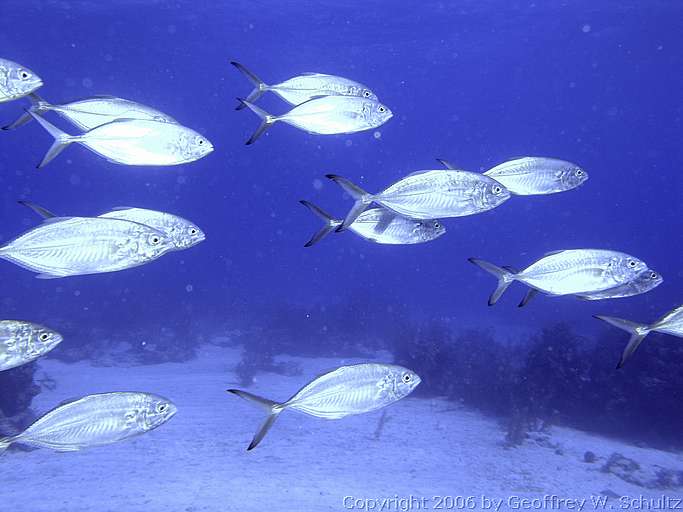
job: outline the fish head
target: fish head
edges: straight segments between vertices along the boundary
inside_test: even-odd
[[[360,96],[367,99],[375,101],[378,101],[378,97],[369,89],[364,87],[360,91]]]
[[[652,269],[646,268],[645,270],[641,271],[631,283],[631,285],[638,294],[647,292],[659,286],[663,281],[663,277],[658,273]]]
[[[370,122],[371,126],[376,127],[381,126],[394,116],[393,115],[392,111],[385,105],[377,102],[373,102],[370,111]]]
[[[139,240],[138,247],[138,253],[144,260],[154,259],[176,248],[173,238],[163,232],[150,227],[141,225],[141,228],[138,233]]]
[[[481,209],[491,209],[496,207],[508,200],[511,196],[511,194],[507,188],[495,180],[489,178],[482,181],[479,186],[475,187],[476,191],[474,197],[475,202]]]
[[[55,331],[46,327],[32,323],[31,327],[32,331],[28,347],[28,349],[32,356],[40,356],[45,354],[53,349],[63,341],[62,335]]]
[[[169,400],[158,395],[150,394],[145,394],[143,400],[142,406],[140,407],[138,419],[143,430],[148,431],[156,428],[171,419],[177,412],[177,407]]]
[[[558,176],[563,189],[564,190],[569,190],[577,187],[584,183],[589,177],[587,172],[581,168],[568,162],[567,165],[563,166],[558,172]]]
[[[43,85],[42,79],[35,73],[29,69],[16,63],[2,59],[0,59],[0,87],[3,88],[6,95],[13,99],[20,98],[33,92]]]
[[[399,366],[394,366],[391,371],[398,400],[399,399],[405,397],[413,391],[421,382],[421,378],[414,372],[406,368]]]
[[[174,145],[182,162],[190,162],[198,160],[206,156],[214,150],[212,143],[205,137],[191,129],[178,126],[178,137]]]
[[[199,227],[188,221],[179,217],[174,217],[173,221],[166,232],[171,236],[176,249],[187,249],[205,240],[205,234]]]
[[[421,241],[431,241],[445,234],[446,228],[440,220],[436,219],[432,219],[430,220],[424,220],[416,222],[413,232],[417,239]]]
[[[615,281],[619,283],[625,283],[633,281],[640,273],[647,269],[647,265],[642,261],[632,256],[625,254],[617,254],[611,258],[608,264],[608,271],[610,271]]]

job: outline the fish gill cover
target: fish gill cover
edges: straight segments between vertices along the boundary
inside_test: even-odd
[[[436,495],[482,508],[494,497],[515,509],[514,497],[580,499],[594,494],[614,500],[680,496],[683,483],[680,431],[683,352],[681,314],[681,104],[679,81],[682,6],[672,2],[535,3],[477,2],[347,2],[31,1],[5,0],[0,9],[0,146],[2,296],[0,319],[0,453],[9,477],[0,495],[11,510],[98,510],[104,499],[123,510],[187,510],[341,510],[401,506],[400,498],[431,498],[421,509],[437,508]],[[79,485],[78,466],[103,476],[98,494]],[[24,481],[44,481],[42,494],[27,491]],[[59,456],[49,450],[82,452]]]

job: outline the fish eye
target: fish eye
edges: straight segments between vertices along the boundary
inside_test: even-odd
[[[157,235],[152,235],[149,240],[152,245],[158,245],[161,241],[161,237]]]
[[[192,227],[191,227],[189,231],[190,234],[193,235],[197,234],[198,230],[196,228]]]
[[[434,224],[434,228],[438,229],[439,228],[441,227],[440,223],[437,221],[435,221]]]
[[[364,90],[363,95],[363,96],[367,98],[371,96],[371,92],[368,90]]]
[[[580,169],[576,169],[575,174],[578,177],[582,177],[584,175],[584,171]]]
[[[163,414],[168,408],[168,404],[164,403],[160,403],[162,404],[158,404],[156,409],[158,413],[162,413]]]
[[[492,190],[493,194],[498,195],[502,192],[502,187],[498,185],[494,185],[492,188]]]
[[[21,70],[19,73],[19,77],[23,80],[27,80],[32,75],[25,70]]]
[[[200,146],[204,144],[204,140],[202,139],[198,139],[198,141],[197,141]]]
[[[50,338],[50,334],[46,333],[41,333],[39,337],[40,340],[44,342],[48,341]]]
[[[627,263],[630,268],[635,268],[637,264],[636,261],[632,260],[628,260],[628,262]]]
[[[655,272],[651,272],[650,277],[652,279],[656,279],[658,278],[658,274]]]
[[[410,383],[412,379],[412,376],[408,373],[404,373],[402,377],[402,381],[407,384],[408,383]]]
[[[386,108],[383,106],[379,106],[378,109],[379,112],[382,113],[386,112]]]

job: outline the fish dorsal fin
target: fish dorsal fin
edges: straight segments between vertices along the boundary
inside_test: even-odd
[[[543,254],[543,257],[546,257],[556,255],[564,252],[567,251],[563,249],[561,250],[550,251]]]
[[[302,75],[300,76],[314,76],[321,75],[321,73],[315,72],[304,72],[300,74]]]
[[[137,207],[127,206],[117,206],[110,209],[109,212],[119,211],[135,209],[141,209]]]
[[[46,219],[51,218],[57,217],[58,216],[37,204],[30,201],[20,200],[18,203],[29,208],[42,217]]]
[[[379,221],[376,225],[373,231],[375,235],[380,235],[384,233],[391,223],[396,216],[394,213],[387,210],[381,207],[382,211],[381,216]]]
[[[447,169],[455,170],[456,168],[453,164],[448,161],[444,159],[438,158],[436,158],[437,162],[438,162],[442,165]]]
[[[122,98],[111,95],[94,95],[85,99],[106,99],[125,100]],[[126,100],[124,101],[128,101],[130,100]]]
[[[426,173],[433,172],[433,170],[421,170],[417,171],[414,171],[404,177],[411,177],[421,175]]]

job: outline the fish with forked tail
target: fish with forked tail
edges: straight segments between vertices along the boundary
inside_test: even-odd
[[[595,315],[595,318],[599,319],[630,333],[631,337],[617,365],[617,369],[622,368],[626,361],[636,350],[647,335],[651,332],[656,332],[668,334],[683,338],[683,304],[670,311],[652,324],[642,324],[619,318],[607,316]]]
[[[326,419],[339,419],[347,416],[370,412],[392,404],[410,394],[421,381],[418,375],[404,367],[388,364],[366,363],[341,367],[320,376],[306,385],[287,401],[282,403],[275,402],[241,390],[231,389],[227,391],[262,407],[269,415],[256,433],[247,450],[252,450],[260,443],[281,412],[287,409],[291,409],[313,416]]]

